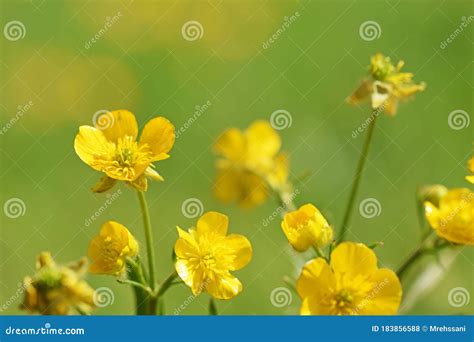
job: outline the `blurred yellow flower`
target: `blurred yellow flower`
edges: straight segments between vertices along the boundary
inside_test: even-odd
[[[466,178],[469,182],[474,184],[474,155],[468,162],[468,168],[471,174],[472,175],[466,176]]]
[[[244,132],[236,128],[227,129],[218,139],[214,147],[215,153],[223,158],[217,161],[217,177],[214,188],[214,192],[217,198],[226,203],[237,201],[241,207],[247,208],[262,204],[269,196],[269,187],[277,191],[288,183],[289,164],[287,156],[279,152],[281,147],[281,140],[278,134],[268,122],[261,120],[253,122]]]
[[[404,65],[404,61],[399,61],[396,66],[392,64],[390,57],[387,57],[380,53],[378,53],[371,57],[370,74],[371,78],[363,80],[354,93],[349,97],[348,102],[352,104],[356,104],[370,97],[373,109],[381,109],[391,116],[395,115],[397,111],[399,101],[407,99],[418,92],[423,91],[426,87],[425,83],[415,84],[412,79],[414,75],[411,73],[400,72]]]
[[[228,219],[226,215],[216,212],[207,212],[198,220],[196,229],[192,228],[187,233],[177,226],[179,237],[174,248],[177,258],[175,268],[180,278],[191,288],[194,295],[205,292],[218,299],[229,299],[242,292],[242,283],[229,272],[243,268],[252,258],[252,248],[248,239],[241,235],[235,234],[227,235]]]
[[[333,231],[326,220],[317,208],[311,204],[302,205],[298,210],[292,212],[286,213],[281,224],[282,229],[291,245],[298,251],[302,252],[305,251],[312,246],[317,247],[323,247],[330,243],[333,237]]]
[[[162,117],[157,117],[151,120],[145,125],[139,141],[137,143],[138,129],[137,122],[134,114],[126,110],[118,110],[102,114],[95,126],[81,126],[75,140],[74,146],[77,154],[84,162],[96,170],[106,174],[93,189],[94,192],[105,192],[114,186],[117,180],[126,182],[142,192],[147,190],[147,176],[156,180],[164,180],[155,170],[152,163],[169,158],[168,154],[174,143],[175,137],[174,126],[166,119]]]
[[[474,245],[474,193],[465,188],[456,188],[448,191],[440,200],[439,205],[435,205],[430,202],[425,202],[425,214],[428,221],[432,227],[436,231],[437,235],[453,243],[469,245]]]
[[[101,228],[99,235],[94,238],[89,245],[88,254],[92,261],[92,262],[89,268],[90,273],[108,274],[117,276],[125,270],[126,266],[126,258],[137,256],[139,250],[137,241],[125,226],[113,221],[107,221]]]
[[[391,269],[377,267],[377,258],[373,250],[362,244],[350,242],[343,242],[336,247],[332,253],[330,265],[322,258],[317,258],[308,262],[304,267],[297,283],[297,291],[303,301],[300,311],[301,315],[385,315],[396,314],[402,298],[402,290],[400,282],[395,273]]]
[[[94,307],[94,291],[83,278],[85,271],[87,262],[86,258],[64,266],[56,264],[49,252],[43,252],[38,256],[36,267],[37,271],[35,275],[31,277],[25,277],[23,285],[24,287],[24,300],[21,306],[22,309],[46,315],[62,315],[82,313],[89,313]]]

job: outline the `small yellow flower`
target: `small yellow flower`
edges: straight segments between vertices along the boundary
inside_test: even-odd
[[[175,267],[178,274],[185,284],[191,288],[194,295],[205,292],[218,299],[229,299],[242,292],[242,283],[229,272],[243,268],[252,258],[252,248],[250,243],[244,236],[236,234],[227,235],[228,217],[218,212],[207,212],[198,220],[196,229],[192,228],[187,233],[177,226],[179,237],[174,248],[177,258]]]
[[[126,258],[138,255],[138,243],[126,227],[114,221],[107,221],[101,228],[99,235],[92,240],[89,246],[88,253],[89,257],[93,260],[90,266],[89,271],[92,273],[118,275],[124,271],[126,266]]]
[[[468,162],[468,168],[471,174],[472,175],[466,176],[466,180],[470,181],[469,182],[474,184],[474,155]]]
[[[370,74],[370,78],[363,80],[357,89],[348,99],[349,103],[356,104],[370,97],[373,110],[380,108],[386,113],[392,116],[396,114],[398,106],[398,102],[409,98],[418,92],[423,91],[426,87],[425,83],[415,84],[412,79],[414,74],[410,73],[400,72],[404,65],[404,61],[399,61],[397,65],[393,65],[390,58],[378,53],[371,57]]]
[[[453,243],[469,245],[474,245],[474,193],[465,188],[451,189],[440,200],[439,205],[435,205],[430,202],[425,202],[425,215],[432,228],[436,231],[437,235]]]
[[[297,291],[303,301],[300,311],[301,315],[387,315],[396,314],[401,301],[402,293],[400,281],[394,272],[390,269],[377,267],[377,258],[374,251],[361,243],[345,242],[338,245],[332,253],[330,265],[322,258],[317,258],[308,262],[304,267],[297,283]]]
[[[174,126],[166,119],[162,117],[157,117],[151,120],[145,125],[139,141],[137,142],[138,131],[137,122],[134,114],[126,110],[119,110],[105,113],[109,118],[108,124],[103,127],[96,123],[96,127],[88,126],[81,126],[75,139],[74,148],[81,160],[96,170],[106,174],[93,189],[94,192],[104,192],[113,187],[117,181],[124,181],[142,192],[147,190],[147,176],[156,180],[164,180],[155,170],[152,163],[169,158],[168,152],[172,149],[175,139]]]
[[[215,153],[223,158],[217,161],[217,178],[214,188],[214,192],[217,198],[226,203],[237,201],[244,208],[256,206],[264,202],[269,196],[269,187],[276,190],[286,186],[289,170],[289,164],[287,156],[279,152],[281,147],[281,140],[278,134],[267,121],[257,120],[243,132],[236,128],[231,128],[225,131],[218,139],[214,147]]]
[[[319,247],[323,247],[330,243],[333,237],[333,231],[326,220],[317,208],[311,204],[302,205],[298,210],[285,214],[285,215],[281,224],[282,229],[291,245],[298,251],[302,252],[307,250],[310,246]]]
[[[32,277],[26,277],[23,284],[25,293],[23,302],[21,306],[22,309],[46,315],[66,315],[81,312],[89,313],[95,306],[93,301],[94,291],[83,278],[87,262],[86,257],[74,263],[63,266],[56,264],[49,252],[43,252],[37,257],[36,274]]]

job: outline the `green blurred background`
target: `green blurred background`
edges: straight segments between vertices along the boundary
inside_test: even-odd
[[[295,294],[288,306],[276,307],[269,298],[274,288],[286,286],[282,280],[284,275],[296,276],[306,257],[292,253],[276,220],[266,227],[261,222],[275,210],[277,203],[271,200],[259,208],[246,211],[219,203],[212,195],[215,157],[210,149],[214,139],[228,126],[246,128],[254,119],[267,119],[279,108],[291,113],[292,126],[280,131],[284,149],[290,153],[293,177],[313,172],[299,188],[298,204],[312,202],[320,208],[331,223],[339,229],[363,136],[352,138],[351,134],[368,116],[369,106],[349,107],[344,101],[366,73],[370,55],[378,51],[407,62],[405,70],[414,72],[416,81],[425,81],[429,88],[410,102],[401,105],[396,118],[382,117],[378,122],[368,164],[353,217],[350,238],[368,243],[381,240],[385,245],[377,250],[381,266],[396,268],[418,242],[420,234],[415,209],[415,188],[421,184],[442,183],[449,187],[465,187],[466,162],[472,150],[473,125],[456,131],[448,125],[448,113],[461,109],[472,115],[472,24],[443,49],[440,45],[472,12],[471,1],[417,1],[413,0],[387,1],[67,1],[1,1],[1,26],[16,19],[25,25],[25,37],[14,41],[1,37],[1,123],[3,127],[30,101],[34,105],[1,136],[0,204],[17,197],[25,203],[24,215],[14,219],[0,214],[0,305],[8,302],[18,291],[18,284],[24,276],[34,273],[35,256],[42,250],[51,250],[57,261],[67,262],[85,255],[89,241],[98,232],[101,223],[111,219],[124,223],[141,242],[144,238],[136,195],[122,184],[122,195],[89,227],[84,223],[107,199],[105,194],[94,194],[89,190],[101,176],[79,160],[72,147],[79,125],[89,124],[98,110],[128,109],[136,114],[141,128],[152,116],[165,115],[179,128],[192,117],[196,107],[210,101],[211,106],[179,137],[169,159],[157,165],[166,182],[152,183],[147,193],[156,237],[156,253],[160,279],[172,271],[171,250],[176,238],[175,225],[190,227],[195,220],[184,217],[180,208],[187,198],[199,198],[206,210],[218,210],[230,216],[230,231],[247,235],[255,248],[252,263],[236,274],[244,285],[244,291],[233,300],[216,303],[221,314],[297,314],[301,302]],[[473,249],[464,247],[437,283],[415,296],[400,312],[414,314],[445,314],[472,313],[473,303],[457,308],[449,305],[448,292],[456,286],[473,291]],[[96,314],[132,314],[132,291],[108,276],[87,276],[93,287],[107,286],[115,292],[114,304],[97,310]],[[166,306],[169,315],[192,294],[188,288],[176,285],[167,293]],[[358,214],[358,202],[369,197],[378,199],[382,208],[380,215],[370,220]],[[187,21],[198,21],[204,30],[201,38],[193,41],[184,40],[181,29]],[[380,37],[369,41],[360,38],[359,27],[368,20],[380,24]],[[208,298],[205,294],[192,301],[181,314],[207,314]],[[296,11],[300,15],[265,49],[263,45]],[[427,269],[434,258],[428,257],[410,272],[404,287],[412,281],[413,275]],[[95,43],[85,47],[109,19],[115,22]],[[20,314],[20,298],[15,298],[3,314]]]

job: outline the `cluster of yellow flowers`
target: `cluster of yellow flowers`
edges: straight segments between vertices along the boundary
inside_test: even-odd
[[[125,109],[107,113],[113,124],[108,127],[81,126],[74,143],[76,153],[84,163],[104,174],[92,191],[100,193],[109,190],[120,180],[137,191],[143,214],[148,269],[141,263],[139,243],[128,228],[115,221],[104,222],[97,236],[89,244],[88,255],[91,260],[88,272],[112,275],[120,282],[134,286],[137,303],[137,314],[156,314],[158,300],[177,279],[189,287],[194,295],[206,292],[213,298],[228,300],[239,294],[243,288],[242,283],[231,273],[245,267],[252,258],[252,245],[246,237],[236,234],[228,234],[229,219],[226,215],[213,211],[205,213],[197,220],[196,226],[187,230],[177,227],[177,240],[174,246],[175,270],[165,281],[159,283],[155,278],[153,243],[153,232],[144,194],[148,187],[148,179],[163,181],[163,177],[156,171],[153,163],[167,159],[175,141],[174,126],[164,117],[156,117],[146,124],[139,140],[136,117]],[[216,141],[213,151],[219,156],[214,192],[217,198],[226,203],[236,202],[243,208],[254,207],[266,201],[274,193],[286,204],[280,227],[290,244],[298,253],[313,248],[315,256],[304,265],[296,282],[296,289],[302,301],[300,311],[302,315],[323,315],[396,314],[402,300],[402,286],[396,272],[386,268],[379,268],[374,248],[359,242],[344,241],[343,234],[335,240],[335,231],[315,205],[307,203],[297,209],[289,195],[293,187],[289,179],[290,164],[287,155],[281,151],[282,139],[267,121],[254,121],[245,131],[234,128],[227,129]],[[66,266],[57,265],[49,253],[43,253],[38,257],[37,273],[31,278],[25,278],[25,299],[22,308],[47,314],[89,313],[94,307],[93,297],[94,291],[83,279],[86,260]],[[440,239],[455,244],[474,245],[474,194],[467,188],[448,190],[442,186],[430,186],[421,196],[427,220]],[[395,114],[398,102],[424,89],[425,85],[412,83],[413,74],[400,72],[404,62],[393,65],[388,57],[376,53],[371,60],[370,77],[364,81],[349,99],[353,105],[370,96],[373,109],[382,109],[391,116]],[[469,163],[470,172],[474,173],[474,157]],[[474,176],[470,175],[466,179],[473,184]]]

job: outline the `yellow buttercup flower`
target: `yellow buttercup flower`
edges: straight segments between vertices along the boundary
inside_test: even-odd
[[[88,260],[84,258],[76,262],[64,266],[56,264],[49,252],[42,252],[37,259],[37,271],[35,275],[24,279],[24,300],[21,306],[22,309],[46,315],[62,315],[82,313],[88,313],[95,307],[93,299],[94,297],[94,291],[83,278]]]
[[[360,243],[345,242],[338,245],[331,254],[330,265],[322,258],[317,258],[310,261],[305,265],[297,283],[297,290],[303,302],[300,311],[301,315],[387,315],[396,314],[402,298],[402,290],[400,282],[395,273],[391,269],[377,267],[377,258],[373,250]]]
[[[453,243],[469,245],[474,245],[474,193],[465,188],[451,189],[440,199],[439,206],[429,202],[425,202],[425,215],[432,228],[436,231],[437,235]]]
[[[126,258],[137,256],[139,250],[137,241],[125,226],[113,221],[107,221],[101,228],[99,235],[94,238],[89,245],[88,254],[92,261],[89,270],[92,273],[107,274],[118,276],[126,269]]]
[[[140,191],[147,191],[147,176],[156,180],[164,180],[155,170],[152,163],[169,158],[168,152],[172,149],[175,139],[174,126],[166,119],[162,117],[157,117],[151,120],[145,125],[139,141],[137,141],[138,131],[137,121],[133,113],[126,110],[118,110],[102,114],[108,117],[107,126],[96,122],[96,127],[88,126],[81,126],[75,140],[74,146],[77,154],[83,161],[94,169],[106,174],[92,190],[96,192],[104,192],[113,187],[117,181],[124,181]]]
[[[229,272],[243,268],[252,258],[252,248],[250,243],[244,236],[236,234],[227,235],[228,219],[226,215],[216,212],[207,212],[198,220],[196,229],[192,228],[187,233],[177,226],[179,237],[174,248],[177,258],[175,268],[180,278],[191,288],[194,295],[205,292],[218,299],[229,299],[242,292],[242,283]]]
[[[282,229],[291,245],[298,251],[302,252],[307,250],[310,246],[319,247],[323,247],[330,243],[333,237],[333,231],[326,220],[317,208],[311,204],[302,205],[298,210],[292,212],[286,213],[281,224]]]
[[[474,155],[468,162],[468,168],[471,174],[472,175],[466,176],[466,178],[469,182],[474,184]]]
[[[263,203],[268,197],[270,188],[277,190],[285,186],[288,178],[289,168],[287,155],[279,153],[281,146],[281,140],[278,134],[268,122],[261,120],[257,120],[244,131],[234,128],[227,129],[218,139],[214,147],[215,153],[223,158],[217,161],[217,178],[214,188],[214,192],[217,198],[226,203],[237,201],[243,207],[251,207]]]
[[[393,65],[390,58],[378,53],[371,57],[370,74],[370,78],[363,80],[357,89],[348,99],[349,103],[356,104],[370,97],[373,109],[383,109],[384,112],[392,116],[396,114],[398,106],[399,100],[406,100],[418,92],[423,91],[426,87],[425,83],[415,84],[412,79],[414,75],[411,73],[400,72],[404,65],[404,61],[399,61],[397,65]]]

